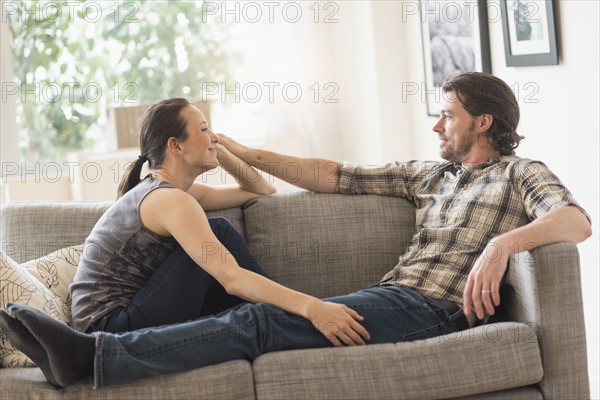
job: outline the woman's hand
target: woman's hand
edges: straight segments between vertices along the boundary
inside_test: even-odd
[[[217,156],[219,163],[236,181],[241,189],[259,195],[267,195],[275,193],[276,189],[263,174],[234,154],[228,146],[235,147],[244,147],[223,134],[217,134],[219,141],[216,145],[217,151]]]
[[[366,329],[358,322],[365,320],[357,312],[345,305],[331,302],[327,302],[317,300],[311,304],[307,311],[307,317],[313,324],[334,346],[339,347],[343,346],[366,345],[365,341],[370,339],[370,336]]]
[[[218,142],[215,146],[217,150],[217,158],[219,162],[220,165],[226,164],[230,162],[230,160],[234,160],[235,162],[235,157],[223,144],[219,143]]]

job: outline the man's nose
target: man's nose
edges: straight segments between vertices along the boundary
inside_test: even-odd
[[[432,130],[437,133],[441,133],[445,131],[444,126],[444,117],[442,114],[438,120],[434,126],[433,126]]]

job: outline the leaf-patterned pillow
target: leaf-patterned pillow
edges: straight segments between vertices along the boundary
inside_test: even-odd
[[[64,306],[59,298],[55,295],[43,284],[20,265],[0,251],[0,304],[2,307],[8,302],[26,304],[41,310],[52,317],[67,324],[69,320],[64,311]],[[31,360],[12,346],[4,334],[0,332],[0,365],[3,367],[19,367],[34,366]]]
[[[60,300],[63,306],[63,312],[71,323],[71,297],[69,287],[73,281],[81,255],[83,251],[84,245],[79,245],[67,247],[56,251],[43,257],[23,263],[21,266],[41,282]]]

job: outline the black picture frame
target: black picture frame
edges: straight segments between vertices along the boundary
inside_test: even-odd
[[[442,83],[448,76],[458,73],[475,71],[491,73],[491,65],[487,9],[487,0],[481,0],[465,2],[450,2],[443,0],[423,0],[419,2],[420,9],[423,57],[423,62],[425,70],[425,80],[421,98],[426,104],[428,116],[438,116],[443,98],[441,87]]]
[[[506,0],[501,2],[501,7],[506,65],[513,67],[558,65],[558,54],[554,15],[554,2],[550,0]]]

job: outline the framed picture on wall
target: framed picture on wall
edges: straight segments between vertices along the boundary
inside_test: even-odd
[[[420,2],[420,10],[422,33],[422,42],[425,72],[425,81],[421,93],[421,99],[426,103],[428,115],[433,116],[439,115],[442,99],[441,85],[448,76],[459,73],[472,71],[491,72],[491,68],[487,11],[487,4],[485,0],[459,2],[440,0],[426,0]]]
[[[524,66],[557,65],[558,63],[553,4],[552,0],[505,0],[501,5],[505,53],[507,66]]]

